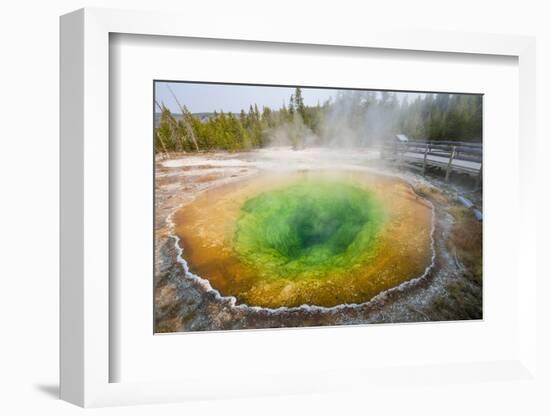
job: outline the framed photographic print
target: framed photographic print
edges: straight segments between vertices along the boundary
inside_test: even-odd
[[[487,385],[504,381],[539,386],[536,371],[535,241],[531,176],[535,157],[534,40],[525,37],[458,33],[390,32],[372,27],[359,33],[342,31],[327,38],[322,27],[303,33],[297,28],[283,32],[274,24],[242,26],[247,36],[235,33],[229,21],[210,26],[172,14],[86,9],[61,17],[61,397],[82,407],[333,391],[384,391],[383,384],[404,392],[411,384],[462,383],[497,394]]]

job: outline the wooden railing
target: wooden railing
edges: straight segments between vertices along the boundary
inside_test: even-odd
[[[481,143],[476,143],[444,140],[442,141],[415,141],[386,143],[383,147],[383,157],[388,158],[393,158],[399,162],[411,164],[421,168],[424,175],[429,167],[437,167],[445,170],[445,180],[448,181],[452,172],[455,171],[468,174],[476,177],[476,187],[478,187],[481,180],[483,152]]]

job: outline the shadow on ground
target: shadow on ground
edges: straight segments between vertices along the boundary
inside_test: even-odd
[[[45,395],[50,397],[51,398],[55,399],[59,399],[59,385],[57,384],[38,384],[40,385],[35,385],[36,390],[40,391],[41,392]]]

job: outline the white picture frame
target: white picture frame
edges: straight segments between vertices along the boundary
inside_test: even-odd
[[[535,40],[529,37],[484,34],[380,31],[366,28],[328,35],[320,29],[303,32],[296,28],[281,29],[277,23],[235,30],[229,22],[220,21],[206,27],[200,20],[186,19],[186,26],[181,25],[182,17],[176,14],[98,9],[83,9],[61,17],[61,282],[61,329],[60,348],[61,398],[81,406],[101,406],[190,400],[204,398],[236,397],[272,394],[331,391],[354,386],[374,385],[381,380],[389,382],[392,378],[426,380],[440,379],[479,382],[484,379],[537,380],[536,346],[537,338],[535,290],[537,277],[535,240],[536,218],[532,214],[520,216],[517,269],[523,272],[517,295],[518,353],[506,360],[465,363],[442,363],[437,366],[420,364],[414,369],[385,368],[353,371],[346,369],[326,371],[329,377],[320,378],[318,374],[293,374],[291,369],[282,369],[281,373],[260,379],[241,379],[232,383],[209,380],[157,381],[133,383],[110,382],[109,364],[116,359],[109,347],[110,270],[109,249],[109,169],[109,37],[112,33],[272,42],[287,44],[330,45],[338,47],[375,48],[462,54],[504,55],[518,58],[519,67],[520,213],[535,213],[533,177],[536,151],[535,64]]]

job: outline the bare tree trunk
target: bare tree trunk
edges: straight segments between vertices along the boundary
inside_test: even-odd
[[[192,127],[189,122],[187,118],[187,113],[184,108],[179,101],[177,97],[171,88],[167,85],[167,87],[180,109],[182,116],[182,121],[188,134],[191,138],[196,150],[199,151],[199,147]]]
[[[165,156],[169,155],[165,144],[163,140],[159,134],[158,135],[158,131],[156,135],[163,149]]]
[[[199,147],[197,141],[192,127],[186,118],[186,116],[187,115],[183,114],[182,120],[187,131],[191,138],[196,150],[199,151]]]
[[[158,133],[158,130],[156,133],[156,136],[160,143],[164,152],[166,158],[167,156],[168,158],[168,152],[166,146],[163,139],[162,138]],[[161,111],[163,110],[161,105],[155,100],[155,103]]]

